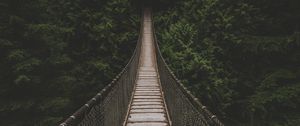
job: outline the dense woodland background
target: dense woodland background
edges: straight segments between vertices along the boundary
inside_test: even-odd
[[[300,120],[300,28],[300,1],[296,0],[187,0],[173,2],[174,5],[166,10],[158,12],[155,16],[157,36],[160,43],[160,47],[165,57],[173,70],[176,74],[194,93],[206,105],[228,126],[300,126]]]
[[[300,26],[300,3],[296,0],[158,0],[151,3],[155,12],[154,17],[156,32],[162,52],[174,72],[205,105],[216,114],[227,126],[296,126],[300,124]],[[122,68],[126,64],[132,53],[138,37],[141,1],[117,0],[0,0],[0,126],[50,126],[55,125],[73,112],[107,84]]]
[[[133,51],[138,37],[139,21],[139,12],[130,7],[130,3],[126,0],[1,0],[0,5],[1,12],[0,27],[0,107],[0,126],[53,126],[71,114],[104,87],[118,73],[127,62]]]

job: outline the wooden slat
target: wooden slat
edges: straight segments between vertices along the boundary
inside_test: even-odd
[[[125,124],[127,126],[167,126],[169,125],[163,97],[159,83],[158,76],[156,69],[156,62],[154,48],[153,36],[151,26],[151,18],[149,14],[145,14],[144,21],[144,34],[142,40],[142,47],[140,61],[140,66],[138,70],[138,75],[134,92],[130,107],[129,109],[127,118]]]

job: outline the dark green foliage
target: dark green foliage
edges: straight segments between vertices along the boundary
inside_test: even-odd
[[[98,91],[103,87],[120,71],[132,54],[138,34],[138,13],[132,8],[127,0],[106,0],[102,1],[96,0],[2,0],[0,3],[0,106],[0,126],[51,126],[56,125],[63,119],[68,116],[82,105]]]
[[[165,58],[179,78],[200,98],[202,102],[206,105],[224,121],[226,125],[235,126],[290,126],[299,125],[300,87],[300,44],[299,33],[300,11],[299,2],[295,0],[290,1],[278,0],[247,0],[243,1],[235,0],[191,0],[189,1],[175,1],[175,6],[164,11],[156,13],[155,18],[157,34],[161,49]]]
[[[138,13],[133,9],[145,5],[154,5],[154,9],[162,11],[155,14],[155,22],[158,37],[163,55],[177,75],[202,102],[210,108],[228,126],[295,126],[300,124],[299,108],[300,104],[300,34],[299,30],[300,15],[300,4],[298,0],[184,0],[157,0],[153,1],[121,0],[0,0],[0,126],[49,126],[55,125],[78,108],[103,87],[118,73],[128,60],[134,48],[138,32]]]

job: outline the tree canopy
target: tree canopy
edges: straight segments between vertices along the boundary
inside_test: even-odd
[[[0,0],[0,126],[55,126],[82,105],[97,92],[101,90],[124,66],[130,58],[138,38],[140,9],[145,6],[152,6],[154,13],[154,23],[161,51],[168,64],[184,84],[214,113],[227,125],[232,126],[295,126],[300,124],[300,115],[299,111],[300,101],[300,14],[300,0],[182,0],[63,0]]]
[[[165,58],[177,75],[201,101],[217,114],[226,125],[235,126],[293,126],[299,124],[300,88],[300,38],[299,27],[300,17],[298,13],[300,12],[299,2],[295,0],[288,1],[280,0],[246,0],[242,1],[236,0],[191,0],[187,1],[174,1],[175,5],[163,11],[157,12],[155,16],[155,24],[160,47]]]
[[[139,12],[130,6],[130,2],[126,0],[30,0],[2,0],[0,3],[0,96],[0,125],[7,126],[51,126],[59,124],[60,121],[68,116],[105,86],[124,66],[133,52],[137,38],[139,26]]]

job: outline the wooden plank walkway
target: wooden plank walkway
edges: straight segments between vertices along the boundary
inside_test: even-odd
[[[169,126],[169,121],[166,108],[165,103],[162,92],[157,71],[157,67],[155,55],[152,27],[151,14],[149,10],[145,10],[144,15],[143,28],[142,47],[140,60],[140,64],[138,72],[138,76],[136,81],[136,85],[134,91],[133,98],[132,98],[126,121],[124,123],[125,126]]]

